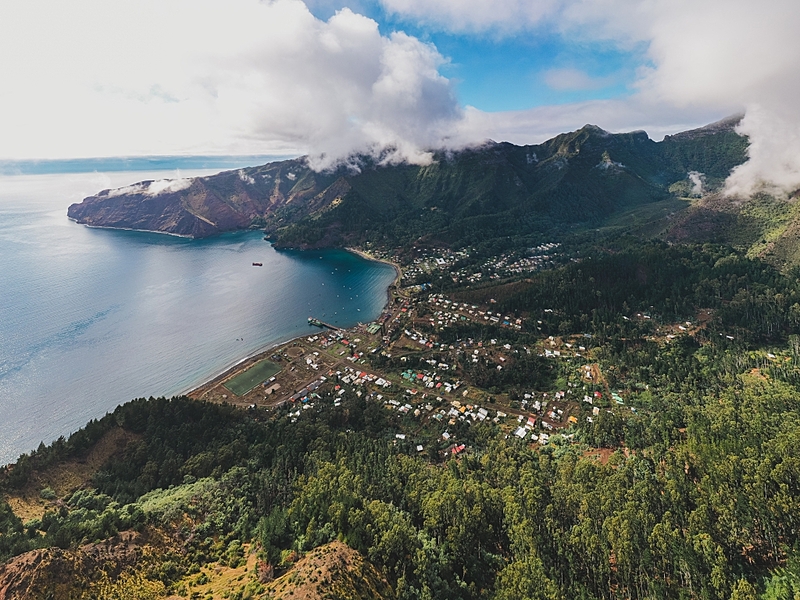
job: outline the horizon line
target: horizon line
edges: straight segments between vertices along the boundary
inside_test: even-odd
[[[229,169],[257,166],[270,162],[299,158],[297,154],[258,154],[232,155],[157,155],[68,158],[18,159],[0,159],[0,176],[35,175],[102,172],[190,169]]]

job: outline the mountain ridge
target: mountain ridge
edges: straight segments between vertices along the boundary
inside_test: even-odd
[[[396,247],[428,235],[447,245],[459,246],[477,240],[542,232],[554,225],[579,226],[594,225],[626,208],[660,201],[676,194],[669,186],[686,187],[690,171],[705,174],[707,186],[719,186],[732,168],[746,160],[747,139],[734,131],[737,120],[733,118],[655,142],[643,131],[613,134],[591,124],[538,144],[518,146],[505,142],[491,142],[456,151],[436,151],[430,165],[386,164],[361,156],[350,165],[326,172],[313,172],[303,157],[176,182],[144,182],[116,190],[104,190],[68,208],[68,217],[91,226],[147,230],[201,238],[236,229],[263,228],[278,247],[342,246],[367,242]]]

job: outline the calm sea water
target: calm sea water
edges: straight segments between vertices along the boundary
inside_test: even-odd
[[[68,434],[134,397],[178,394],[197,385],[260,349],[315,330],[306,325],[310,314],[343,327],[378,317],[395,274],[390,266],[364,260],[345,251],[277,252],[256,232],[238,233],[197,241],[156,234],[87,228],[66,219],[67,205],[104,188],[125,185],[141,180],[201,174],[184,172],[29,175],[0,177],[0,465],[12,461],[21,453]]]

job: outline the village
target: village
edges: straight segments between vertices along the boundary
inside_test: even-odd
[[[403,283],[407,285],[415,284],[421,288],[420,280],[427,278],[436,273],[451,279],[453,283],[460,284],[474,283],[486,280],[498,280],[506,277],[531,273],[542,269],[555,267],[566,259],[566,255],[560,251],[561,243],[549,242],[512,254],[503,254],[476,261],[474,249],[456,251],[446,250],[420,250],[403,272]]]
[[[476,429],[492,426],[496,434],[528,444],[570,443],[580,423],[592,423],[602,411],[627,410],[622,395],[608,388],[600,368],[592,356],[591,336],[566,338],[538,335],[535,343],[519,345],[506,340],[507,334],[541,330],[541,321],[522,315],[504,314],[494,309],[492,302],[482,305],[460,302],[415,284],[402,287],[402,278],[385,310],[375,321],[342,330],[309,317],[309,334],[253,357],[188,394],[195,399],[229,403],[285,416],[294,423],[312,411],[346,410],[350,401],[370,402],[390,412],[396,431],[386,433],[413,451],[440,458],[457,456],[470,450],[469,442]],[[480,387],[475,370],[500,376],[521,369],[521,358],[543,358],[557,374],[555,384],[539,390],[533,380],[521,385]],[[482,339],[453,337],[453,330],[472,324],[485,328],[493,336]],[[526,373],[517,373],[518,378],[526,380]],[[260,371],[270,375],[261,380]]]
[[[351,406],[379,406],[391,416],[392,430],[384,433],[405,449],[438,460],[469,454],[475,436],[499,436],[536,447],[579,443],[576,433],[608,415],[623,419],[637,413],[635,394],[649,390],[648,380],[630,381],[620,387],[620,371],[608,359],[603,346],[588,333],[556,335],[559,308],[544,308],[539,316],[500,311],[493,297],[477,304],[458,298],[463,286],[437,293],[425,277],[459,264],[469,253],[427,250],[398,270],[398,277],[383,312],[373,321],[342,330],[309,316],[309,334],[258,354],[189,393],[190,398],[229,403],[274,416],[284,416],[292,422],[323,411],[351,410]],[[697,336],[712,317],[711,310],[700,310],[696,319],[670,323],[644,311],[618,317],[635,328],[643,340],[665,348],[678,339]],[[544,268],[556,255],[560,244],[548,243],[530,249],[528,263],[511,263],[503,255],[486,262],[496,268]]]

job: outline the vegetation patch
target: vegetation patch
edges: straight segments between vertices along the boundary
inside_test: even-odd
[[[340,541],[335,541],[313,550],[295,564],[290,571],[264,587],[265,597],[275,600],[314,600],[326,598],[341,600],[393,600],[396,596],[381,573],[361,555]]]
[[[91,449],[85,457],[75,458],[53,465],[42,470],[37,470],[24,487],[8,492],[5,499],[15,514],[24,522],[42,518],[46,511],[55,508],[58,499],[68,496],[76,490],[90,483],[95,472],[115,454],[122,452],[130,443],[139,437],[121,428],[117,427],[108,431]]]
[[[274,363],[266,359],[263,359],[242,373],[236,376],[224,383],[225,387],[237,396],[242,396],[254,388],[261,383],[280,372],[281,366]]]

